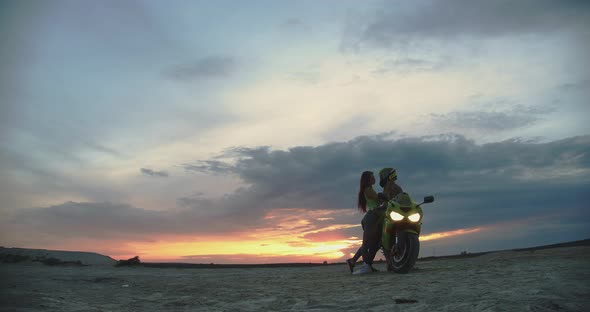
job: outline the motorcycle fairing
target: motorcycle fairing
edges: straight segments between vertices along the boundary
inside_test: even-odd
[[[384,230],[382,236],[382,243],[385,253],[389,251],[393,245],[396,231],[400,231],[420,235],[423,213],[421,207],[412,201],[408,202],[402,207],[399,203],[394,200],[388,202],[384,218]],[[399,221],[392,220],[390,214],[394,211],[405,217]],[[409,216],[416,213],[420,214],[420,221],[415,223],[408,220]]]

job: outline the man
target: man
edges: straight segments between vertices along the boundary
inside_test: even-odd
[[[383,194],[386,200],[386,201],[390,200],[394,198],[399,194],[403,192],[402,188],[396,184],[397,176],[396,169],[392,168],[384,168],[379,171],[379,175],[380,179],[379,185],[383,187]]]
[[[400,194],[404,193],[402,188],[396,183],[397,179],[397,174],[396,169],[392,168],[384,168],[379,172],[380,180],[379,184],[384,188],[382,197],[385,202],[382,209],[385,210],[387,209],[387,203],[388,201],[396,198]],[[384,244],[389,246],[390,242],[389,241],[385,241]],[[392,239],[395,241],[395,238]]]

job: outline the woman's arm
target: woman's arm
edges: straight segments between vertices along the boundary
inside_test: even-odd
[[[376,200],[374,201],[380,202],[380,200],[377,194],[373,189],[373,188],[369,186],[364,190],[364,194],[367,199]]]

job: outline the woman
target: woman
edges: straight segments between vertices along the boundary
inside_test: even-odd
[[[375,179],[373,173],[370,171],[364,171],[361,176],[357,205],[359,210],[366,213],[361,223],[363,230],[363,242],[353,258],[347,260],[348,265],[351,272],[352,273],[355,264],[362,254],[364,265],[358,273],[367,273],[377,270],[372,267],[373,260],[375,256],[377,248],[379,248],[380,237],[379,224],[379,217],[375,210],[380,205],[380,201],[377,194],[372,187],[375,183]]]

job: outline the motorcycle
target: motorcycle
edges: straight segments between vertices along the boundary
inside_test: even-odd
[[[426,196],[421,204],[416,204],[407,193],[401,193],[393,199],[387,202],[383,225],[382,240],[382,250],[386,260],[387,266],[387,271],[399,273],[406,273],[414,266],[419,254],[420,245],[419,238],[422,222],[423,214],[421,205],[434,202],[434,196]]]

